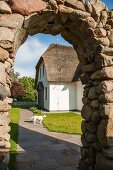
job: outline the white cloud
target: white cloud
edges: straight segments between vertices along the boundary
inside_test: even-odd
[[[14,68],[15,71],[19,72],[21,77],[24,76],[29,76],[34,77],[35,75],[35,67],[39,59],[46,49],[47,49],[48,45],[45,43],[40,42],[38,38],[34,37],[29,37],[27,40],[19,49],[16,56]]]

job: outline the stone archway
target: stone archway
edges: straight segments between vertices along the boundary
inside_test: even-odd
[[[108,11],[107,6],[99,0],[42,0],[4,0],[0,2],[0,146],[1,150],[0,155],[0,162],[4,161],[5,156],[6,157],[10,147],[10,136],[8,133],[10,130],[9,123],[9,119],[7,114],[10,109],[10,105],[11,101],[10,96],[11,79],[10,74],[14,61],[15,55],[17,50],[26,39],[28,35],[32,35],[40,33],[56,35],[61,33],[62,37],[73,45],[78,54],[78,57],[83,67],[83,75],[81,78],[82,83],[85,85],[84,88],[82,115],[84,119],[82,123],[82,130],[83,134],[81,138],[83,146],[81,150],[80,170],[109,170],[113,169],[113,104],[113,55],[113,11]]]

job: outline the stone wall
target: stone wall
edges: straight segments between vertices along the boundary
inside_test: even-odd
[[[60,33],[64,39],[71,43],[77,52],[78,56],[83,68],[83,73],[81,80],[84,85],[84,90],[83,101],[84,105],[82,109],[82,116],[84,120],[81,125],[83,134],[81,138],[83,146],[81,150],[80,170],[109,170],[113,169],[113,104],[113,41],[113,11],[108,11],[107,6],[99,0],[42,0],[0,0],[0,166],[7,163],[8,159],[8,153],[10,146],[9,140],[10,138],[9,132],[10,130],[8,114],[12,100],[10,98],[11,76],[11,71],[14,61],[16,52],[20,46],[26,39],[28,35],[32,35],[40,33],[56,35]]]

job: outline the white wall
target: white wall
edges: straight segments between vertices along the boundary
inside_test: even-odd
[[[50,87],[50,105],[49,107],[51,111],[56,111],[54,110],[58,111],[59,109],[59,111],[68,110],[75,110],[75,102],[76,96],[75,83],[57,84],[59,83],[56,84],[52,83],[49,83]]]
[[[41,63],[39,70],[38,82],[42,82],[44,86],[44,108],[47,110],[49,110],[49,83],[47,82],[46,71],[45,66],[44,69],[44,76],[43,73],[43,63]],[[45,89],[47,86],[47,100],[45,100]],[[40,75],[40,68],[41,70],[41,78]]]
[[[83,105],[82,101],[83,93],[83,87],[81,81],[77,81],[75,85],[76,87],[76,101],[75,99],[76,103],[76,108],[77,110],[81,110]]]
[[[40,76],[40,70],[39,72],[38,81],[42,82],[44,86],[44,108],[50,111],[54,111],[73,110],[81,110],[83,105],[82,103],[83,91],[83,87],[80,81],[75,82],[71,83],[66,83],[62,84],[56,83],[48,83],[47,81],[46,74],[46,70],[44,67],[44,76],[43,73],[43,62],[40,66],[41,70],[41,79]],[[47,100],[45,100],[45,87],[47,87]]]

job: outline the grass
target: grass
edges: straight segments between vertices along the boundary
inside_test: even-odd
[[[43,120],[43,123],[48,130],[54,132],[58,132],[70,134],[76,134],[80,135],[82,134],[81,129],[81,125],[82,119],[81,115],[75,114],[77,113],[69,112],[67,113],[52,113],[46,114],[47,116],[48,117]],[[30,107],[30,110],[34,113],[34,117],[36,115],[38,116],[43,115],[41,110],[38,110],[37,107]]]
[[[76,134],[80,135],[82,134],[81,129],[81,125],[82,119],[81,115],[75,114],[77,113],[70,112],[68,113],[60,113],[46,114],[47,116],[47,118],[43,119],[43,123],[48,130],[54,132],[58,132],[70,134]]]
[[[9,114],[10,119],[11,123],[10,122],[11,129],[10,133],[11,137],[10,142],[11,143],[10,154],[9,169],[10,170],[15,170],[16,168],[15,169],[16,159],[17,146],[18,140],[18,135],[19,131],[18,127],[20,114],[20,108],[12,108]]]

